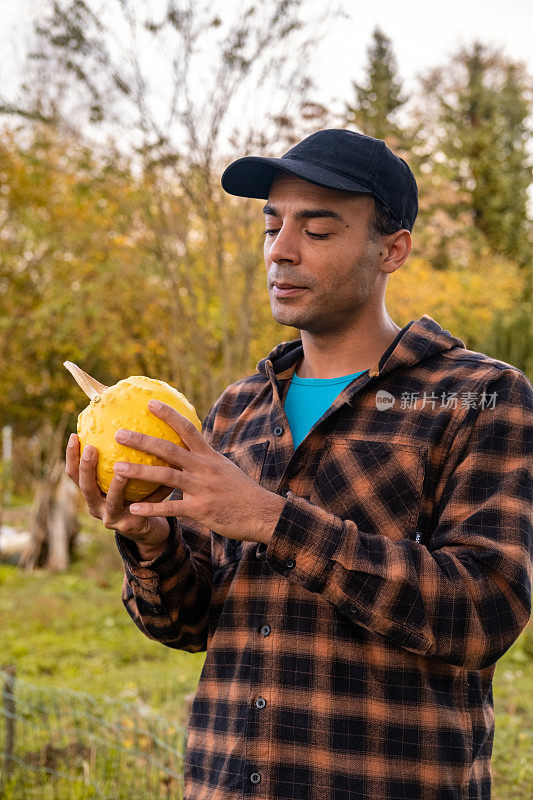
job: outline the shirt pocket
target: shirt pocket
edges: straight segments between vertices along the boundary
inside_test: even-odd
[[[414,443],[391,440],[379,440],[332,437],[327,438],[317,470],[313,493],[310,499],[342,519],[349,519],[355,522],[362,532],[385,535],[394,540],[411,538],[419,540],[416,530],[422,499],[427,449]]]
[[[269,440],[250,445],[240,445],[229,451],[221,451],[221,454],[230,459],[250,477],[258,483],[260,483],[263,466],[269,443]],[[212,531],[212,562],[214,571],[242,558],[244,548],[254,548],[258,546],[256,542],[231,539]]]

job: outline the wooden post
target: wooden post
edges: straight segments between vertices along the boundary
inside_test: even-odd
[[[13,429],[11,425],[4,425],[2,428],[2,459],[0,463],[0,534],[1,536],[2,513],[2,507],[11,505],[12,501],[12,431]]]
[[[4,425],[2,428],[2,496],[0,503],[7,507],[11,505],[12,501],[12,437],[13,429],[12,425]]]
[[[15,748],[15,713],[16,709],[15,704],[15,679],[16,669],[15,665],[8,665],[4,669],[7,676],[4,685],[2,703],[2,712],[6,721],[6,734],[4,756],[4,774],[8,781],[10,777],[13,769],[13,756]]]

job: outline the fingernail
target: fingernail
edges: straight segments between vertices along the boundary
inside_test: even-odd
[[[123,483],[127,481],[127,478],[124,476],[119,475],[115,475],[116,478],[119,483]]]
[[[157,411],[161,410],[162,404],[160,401],[155,400],[150,400],[148,405],[150,410]]]
[[[135,513],[137,513],[140,509],[140,505],[138,504],[131,504],[129,508],[130,512]]]
[[[116,434],[116,438],[120,441],[124,441],[122,442],[128,441],[131,437],[131,432],[128,430],[123,429],[119,429]]]
[[[83,451],[82,456],[83,460],[89,460],[92,458],[93,452],[92,453],[93,448],[90,446],[86,446]]]
[[[76,434],[74,433],[72,433],[69,438],[67,447],[71,447],[75,446],[75,442]]]

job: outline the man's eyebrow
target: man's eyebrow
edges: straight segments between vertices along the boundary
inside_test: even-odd
[[[337,212],[331,209],[323,208],[310,208],[308,209],[303,209],[294,213],[292,217],[296,220],[318,218],[331,218],[337,221],[344,223],[344,218]],[[278,210],[274,205],[266,204],[262,210],[264,214],[279,217],[281,216]]]

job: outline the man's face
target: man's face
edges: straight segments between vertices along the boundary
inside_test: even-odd
[[[368,221],[373,210],[373,201],[370,195],[339,191],[316,185],[288,173],[278,172],[272,184],[265,208],[265,229],[264,258],[267,271],[267,284],[273,317],[277,322],[319,335],[342,330],[353,323],[363,305],[372,302],[379,283],[377,279],[380,274],[385,281],[387,277],[379,268],[380,241],[369,241],[368,236]]]

